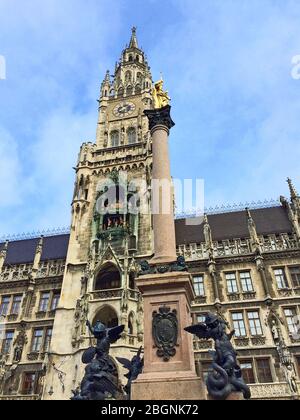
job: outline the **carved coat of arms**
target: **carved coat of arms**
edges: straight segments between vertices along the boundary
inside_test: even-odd
[[[166,362],[176,355],[176,349],[178,338],[178,325],[177,312],[175,309],[171,311],[170,307],[164,306],[157,311],[153,311],[153,321],[152,326],[153,338],[155,343],[155,347],[157,347],[157,356],[161,358]]]

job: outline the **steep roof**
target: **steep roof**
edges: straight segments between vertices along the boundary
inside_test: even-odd
[[[249,233],[247,223],[247,216],[246,211],[240,211],[236,212],[216,214],[207,216],[212,232],[213,240],[220,241],[220,240],[229,239],[242,238],[249,237]],[[292,233],[292,227],[285,210],[281,207],[273,207],[271,208],[267,208],[251,210],[251,214],[256,224],[257,230],[259,235],[277,234],[284,233]],[[197,243],[204,242],[203,224],[191,226],[187,225],[185,219],[176,220],[176,238],[178,246],[191,243]]]
[[[246,211],[239,211],[235,212],[217,214],[208,216],[208,220],[211,227],[213,240],[218,241],[227,239],[244,238],[249,236]],[[277,234],[284,233],[292,233],[292,227],[287,214],[283,207],[266,208],[251,210],[251,214],[256,224],[257,230],[259,235]],[[12,264],[32,263],[34,259],[36,248],[39,242],[39,238],[30,239],[10,242],[8,246],[7,258],[5,264]],[[66,259],[69,241],[69,234],[60,235],[45,237],[41,261],[60,259]],[[197,243],[204,242],[203,223],[199,225],[187,225],[185,219],[180,219],[175,222],[177,245],[182,245],[192,243]],[[0,246],[0,251],[4,248],[4,242]]]
[[[15,264],[32,263],[34,260],[36,249],[40,238],[35,238],[33,239],[28,239],[17,241],[9,242],[6,260],[5,259],[5,264],[9,264],[11,265]],[[41,259],[42,261],[59,259],[65,259],[67,254],[69,239],[69,235],[67,234],[65,235],[60,235],[49,237],[45,237],[44,240],[42,255]],[[0,246],[0,251],[3,249],[4,245],[3,242]]]

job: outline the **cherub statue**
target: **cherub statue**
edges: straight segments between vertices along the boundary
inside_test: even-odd
[[[141,355],[143,349],[141,346],[137,354],[137,355],[134,356],[131,361],[127,359],[117,357],[118,362],[122,364],[124,368],[125,368],[129,371],[125,376],[128,380],[128,382],[124,389],[127,395],[129,400],[131,399],[131,386],[133,381],[137,379],[140,374],[142,373],[144,365],[144,359]]]
[[[87,365],[85,371],[85,375],[82,381],[80,389],[73,391],[74,396],[70,399],[75,400],[94,400],[98,401],[116,397],[120,392],[116,368],[110,357],[109,358],[110,345],[114,343],[120,339],[125,327],[124,325],[113,328],[108,328],[98,320],[93,328],[88,320],[86,324],[90,331],[97,341],[96,347],[91,347],[84,352],[82,358],[82,362]]]
[[[205,323],[202,323],[185,328],[186,331],[197,336],[198,338],[208,340],[213,339],[215,343],[215,351],[210,352],[213,358],[212,369],[208,376],[207,383],[207,388],[210,396],[217,400],[226,400],[232,392],[242,392],[245,399],[251,399],[251,394],[250,389],[243,380],[241,369],[237,361],[237,355],[231,343],[231,340],[236,331],[232,331],[228,334],[226,333],[227,323],[216,315],[210,313],[206,316]]]
[[[155,83],[154,86],[152,94],[153,94],[154,106],[155,109],[159,109],[169,105],[171,100],[169,96],[168,97],[168,92],[164,92],[163,89],[163,81],[161,77],[161,80]]]

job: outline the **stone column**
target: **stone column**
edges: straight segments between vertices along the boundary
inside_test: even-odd
[[[205,387],[201,378],[197,378],[193,350],[193,337],[183,329],[192,324],[191,303],[195,298],[191,276],[186,270],[183,264],[176,263],[176,249],[174,216],[173,210],[167,214],[154,214],[154,231],[155,257],[150,261],[149,270],[145,269],[137,280],[137,286],[144,297],[144,355],[145,361],[143,374],[132,384],[132,400],[200,400],[206,398]],[[169,130],[174,124],[170,116],[170,106],[147,112],[153,141],[153,177],[160,181],[164,180],[171,181],[169,159],[168,140]],[[172,189],[169,182],[169,192]]]
[[[170,116],[170,105],[153,111],[145,111],[145,114],[148,116],[152,139],[153,157],[152,192],[153,225],[154,235],[154,243],[155,255],[151,263],[166,263],[176,261],[176,244],[175,233],[174,214],[173,195],[174,193],[171,176],[169,154],[169,146],[168,142],[170,129],[175,125]]]

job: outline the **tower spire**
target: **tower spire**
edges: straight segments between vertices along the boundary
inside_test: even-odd
[[[289,177],[287,180],[289,187],[292,201],[293,200],[298,199],[299,195],[294,185],[293,184],[292,180]]]
[[[129,47],[130,48],[134,48],[138,49],[138,44],[136,32],[137,32],[137,28],[134,26],[132,29],[132,33],[130,42]]]

